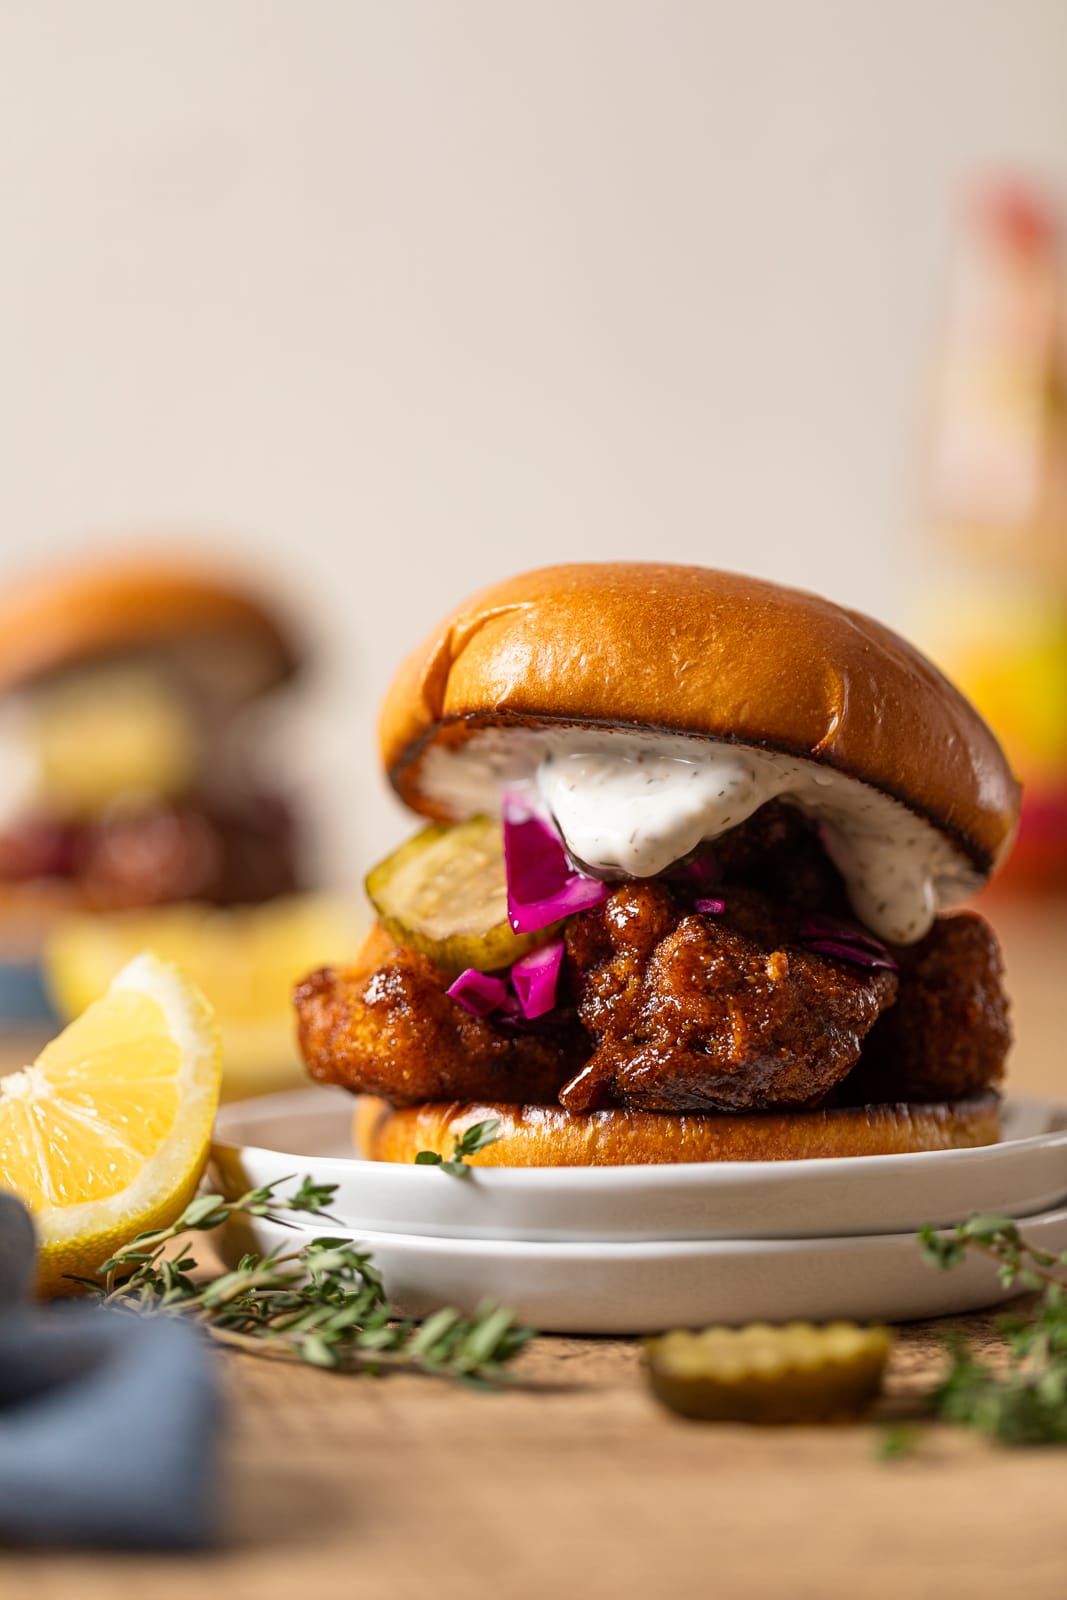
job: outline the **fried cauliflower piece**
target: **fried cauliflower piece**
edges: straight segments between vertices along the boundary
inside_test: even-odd
[[[982,919],[967,912],[941,919],[922,942],[896,951],[901,973],[866,969],[810,952],[797,940],[804,909],[737,881],[724,884],[725,913],[696,914],[693,889],[654,882],[622,884],[603,907],[572,919],[567,928],[568,969],[579,1005],[532,1027],[472,1015],[446,994],[450,979],[420,953],[399,946],[378,926],[351,968],[313,972],[295,991],[301,1045],[311,1076],[403,1105],[435,1100],[555,1104],[577,1113],[612,1106],[664,1112],[736,1112],[829,1104],[952,1100],[973,1094],[999,1081],[1011,1038],[996,938]]]
[[[382,929],[375,930],[352,969],[323,968],[299,983],[294,996],[299,1022],[299,1042],[310,1074],[317,1079],[386,1098],[394,1105],[456,1099],[555,1104],[559,1090],[588,1052],[586,1037],[575,1023],[534,1033],[472,1015],[445,993],[449,982],[422,953],[396,947]]]
[[[603,907],[576,920],[567,933],[568,952],[576,975],[580,1019],[597,1047],[584,1068],[560,1093],[561,1104],[575,1113],[613,1105],[652,1111],[733,1112],[819,1105],[855,1065],[865,1036],[898,991],[896,974],[821,958],[793,941],[797,913],[774,905],[756,889],[727,889],[727,911],[721,915],[686,914],[662,883],[630,883],[617,890]]]
[[[859,1064],[844,1088],[849,1103],[888,1101],[940,1101],[966,1097],[1001,1082],[1012,1037],[1008,1001],[1002,984],[1003,966],[996,935],[982,917],[969,911],[940,917],[922,941],[895,951],[902,970],[898,1002],[880,1019],[867,1038]]]

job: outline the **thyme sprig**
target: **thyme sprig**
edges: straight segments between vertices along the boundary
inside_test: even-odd
[[[532,1336],[533,1330],[519,1326],[510,1310],[485,1303],[470,1318],[444,1307],[421,1322],[398,1315],[369,1256],[344,1238],[317,1237],[289,1253],[245,1254],[235,1269],[210,1277],[193,1276],[198,1263],[185,1244],[188,1235],[212,1230],[240,1215],[285,1221],[285,1211],[325,1215],[336,1188],[305,1179],[291,1195],[279,1195],[280,1182],[252,1189],[232,1202],[214,1193],[195,1198],[171,1227],[140,1234],[101,1265],[96,1279],[76,1279],[105,1305],[136,1312],[183,1316],[200,1324],[220,1343],[255,1354],[351,1372],[402,1370],[480,1384],[500,1382],[506,1366]]]
[[[950,1370],[929,1399],[932,1412],[944,1420],[976,1429],[1010,1445],[1067,1444],[1067,1252],[1055,1254],[1028,1244],[1013,1219],[989,1214],[972,1217],[944,1236],[929,1225],[918,1234],[924,1255],[929,1263],[947,1271],[960,1264],[969,1253],[979,1253],[995,1261],[1002,1286],[1035,1292],[1040,1296],[1031,1310],[999,1319],[998,1326],[1007,1343],[1007,1362],[994,1366],[978,1358],[958,1334],[949,1335]]]
[[[453,1156],[449,1159],[443,1158],[438,1152],[430,1150],[419,1151],[414,1158],[415,1164],[433,1165],[452,1176],[468,1178],[470,1171],[466,1158],[499,1140],[501,1121],[499,1117],[491,1117],[472,1125],[454,1139]]]

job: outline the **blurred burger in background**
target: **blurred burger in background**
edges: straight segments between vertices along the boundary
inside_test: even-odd
[[[297,845],[292,817],[273,780],[263,780],[240,729],[248,707],[292,677],[299,661],[295,643],[273,613],[253,596],[200,570],[127,564],[60,572],[9,594],[0,604],[0,753],[5,779],[0,801],[0,873],[5,913],[17,915],[25,932],[37,917],[70,905],[108,911],[195,899],[217,904],[260,902],[298,887]]]
[[[244,1046],[231,1039],[234,1073],[245,1067],[258,1087],[273,1058],[292,1056],[284,1014],[291,965],[298,972],[309,951],[329,949],[333,909],[294,896],[304,887],[299,829],[265,708],[298,673],[302,656],[293,632],[265,599],[207,567],[131,560],[64,568],[12,589],[0,603],[0,1023],[21,1028],[45,1019],[54,1000],[61,1012],[75,1013],[102,991],[128,954],[147,945],[189,967],[223,1014],[242,1019]]]

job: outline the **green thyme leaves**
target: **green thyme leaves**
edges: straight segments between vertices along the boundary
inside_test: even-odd
[[[959,1265],[969,1254],[980,1253],[994,1262],[1002,1286],[1038,1294],[1032,1309],[1000,1319],[998,1326],[1007,1344],[1007,1358],[994,1364],[979,1358],[957,1332],[948,1335],[949,1371],[930,1397],[930,1411],[943,1420],[975,1429],[1007,1445],[1067,1444],[1067,1252],[1056,1254],[1028,1245],[1014,1219],[992,1215],[975,1216],[945,1234],[926,1226],[919,1234],[920,1245],[928,1262],[947,1271]]]
[[[485,1385],[501,1381],[507,1365],[532,1336],[532,1330],[519,1326],[510,1312],[489,1303],[468,1316],[446,1307],[421,1322],[402,1316],[389,1299],[371,1257],[347,1238],[316,1237],[294,1250],[245,1255],[232,1270],[212,1276],[201,1275],[185,1241],[187,1235],[209,1231],[238,1216],[285,1218],[285,1212],[301,1211],[324,1217],[336,1189],[305,1179],[292,1193],[282,1195],[280,1183],[253,1189],[233,1202],[214,1194],[197,1197],[171,1227],[140,1235],[102,1264],[96,1280],[76,1280],[106,1305],[143,1313],[181,1315],[201,1324],[218,1342],[255,1354],[285,1358],[335,1370],[376,1373],[401,1370]]]
[[[464,1177],[469,1175],[470,1169],[467,1164],[467,1158],[497,1141],[500,1136],[500,1118],[492,1117],[474,1124],[461,1135],[455,1137],[452,1157],[448,1160],[433,1150],[420,1150],[414,1158],[415,1164],[432,1165],[453,1176]]]

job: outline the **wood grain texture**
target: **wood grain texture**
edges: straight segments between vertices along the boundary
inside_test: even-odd
[[[917,1457],[886,1464],[875,1459],[879,1425],[763,1430],[686,1423],[660,1410],[641,1381],[639,1348],[633,1341],[541,1339],[522,1358],[520,1388],[497,1395],[471,1393],[408,1378],[369,1382],[228,1354],[223,1359],[229,1398],[224,1548],[210,1556],[176,1559],[10,1553],[0,1558],[2,1600],[108,1600],[127,1593],[155,1600],[220,1595],[229,1600],[425,1600],[425,1596],[607,1600],[633,1596],[766,1600],[912,1600],[916,1597],[1060,1600],[1067,1591],[1067,1452],[1007,1451],[940,1425],[927,1431]],[[1067,908],[1022,914],[992,908],[1004,936],[1020,1034],[1012,1081],[1019,1090],[1052,1093],[1063,1089],[1062,972],[1067,940]],[[897,1416],[939,1370],[939,1329],[927,1324],[902,1329],[880,1418]],[[960,1324],[987,1343],[994,1342],[991,1318],[974,1317]]]
[[[919,1458],[886,1464],[876,1460],[876,1426],[758,1430],[688,1424],[661,1411],[640,1382],[638,1346],[630,1342],[545,1339],[523,1361],[521,1390],[495,1395],[463,1393],[411,1379],[355,1380],[238,1357],[225,1359],[231,1407],[226,1547],[215,1555],[178,1559],[10,1555],[0,1575],[0,1594],[51,1600],[103,1600],[127,1592],[159,1600],[185,1600],[188,1595],[389,1597],[582,1595],[597,1600],[630,1595],[804,1597],[1000,1596],[1012,1591],[1034,1600],[1061,1600],[1067,1578],[1067,1523],[1061,1515],[1067,1470],[1063,1456],[1000,1450],[940,1427],[928,1434]],[[887,1416],[936,1369],[936,1337],[930,1328],[906,1330],[894,1362]]]

